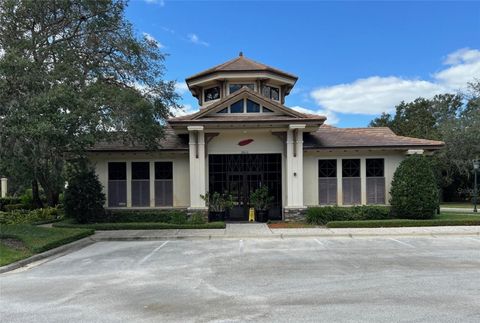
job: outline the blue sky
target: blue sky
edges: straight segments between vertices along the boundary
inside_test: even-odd
[[[156,39],[168,57],[166,61],[166,79],[178,80],[178,90],[188,113],[198,109],[196,101],[185,89],[184,79],[193,74],[236,57],[241,50],[247,57],[297,75],[300,79],[286,100],[286,105],[302,111],[327,115],[330,124],[345,127],[361,127],[384,111],[390,113],[401,100],[410,101],[419,96],[430,97],[438,93],[451,92],[464,89],[467,82],[480,77],[480,2],[361,2],[241,1],[191,1],[131,0],[126,13],[138,33]]]

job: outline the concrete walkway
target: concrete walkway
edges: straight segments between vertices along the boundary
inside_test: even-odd
[[[266,224],[260,223],[246,223],[234,224],[228,223],[225,229],[201,229],[197,230],[193,229],[183,230],[126,230],[104,231],[97,231],[92,238],[97,241],[148,240],[177,239],[227,239],[250,238],[283,238],[306,237],[334,237],[389,236],[430,236],[453,235],[480,235],[480,226],[450,226],[428,227],[410,227],[388,228],[348,228],[334,229],[322,228],[270,229]]]
[[[473,211],[473,205],[472,208],[461,208],[445,207],[441,207],[440,210],[442,212],[459,213],[467,213],[478,214],[480,217],[480,213],[475,213]],[[480,212],[480,210],[478,211]]]

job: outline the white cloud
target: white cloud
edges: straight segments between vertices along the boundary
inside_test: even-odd
[[[174,115],[177,116],[183,116],[185,115],[194,113],[198,111],[198,109],[195,109],[192,105],[188,104],[183,104],[183,110],[178,110],[174,112]]]
[[[164,48],[164,45],[160,43],[157,39],[150,34],[145,32],[143,32],[143,35],[145,39],[149,42],[156,44],[158,48]]]
[[[299,106],[293,106],[292,109],[302,113],[309,114],[314,114],[323,116],[327,117],[326,124],[333,125],[338,124],[339,120],[338,116],[333,112],[328,110],[319,109],[317,110],[313,110],[309,109]]]
[[[394,76],[383,77],[379,76],[358,79],[350,83],[318,88],[309,93],[317,104],[327,111],[351,114],[359,113],[373,115],[393,111],[395,106],[402,101],[411,101],[419,97],[431,98],[436,94],[461,90],[466,88],[468,82],[473,81],[475,77],[480,77],[480,50],[472,49],[461,49],[448,55],[444,62],[445,67],[432,75],[432,80],[411,79]]]
[[[192,33],[188,35],[188,39],[191,43],[208,47],[210,44],[200,39],[196,34]]]
[[[148,4],[154,4],[158,5],[162,7],[165,6],[165,1],[163,0],[143,0]]]
[[[189,90],[187,84],[184,82],[178,82],[176,83],[175,84],[175,89],[178,94],[182,95],[188,92]]]

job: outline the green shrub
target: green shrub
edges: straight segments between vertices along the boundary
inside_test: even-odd
[[[102,219],[98,219],[98,223],[113,223],[144,222],[155,222],[170,223],[173,216],[174,217],[179,217],[182,215],[186,217],[185,211],[179,210],[107,210],[105,215]],[[177,216],[176,214],[182,214]]]
[[[331,221],[344,221],[365,220],[388,219],[393,217],[390,211],[390,208],[385,206],[361,206],[349,207],[328,206],[324,207],[313,207],[307,209],[306,218],[307,223],[323,225]]]
[[[430,161],[424,155],[412,155],[403,160],[395,172],[392,182],[391,191],[391,198],[390,203],[392,208],[392,212],[397,218],[418,219],[429,219],[434,217],[435,213],[439,206],[439,196],[437,182],[432,169]]]
[[[187,223],[187,217],[185,213],[181,213],[177,212],[178,213],[173,213],[170,219],[170,222],[168,223],[177,224],[183,224]]]
[[[14,210],[10,212],[0,212],[0,224],[32,224],[45,223],[50,222],[57,221],[63,218],[63,214],[56,208],[48,207],[46,208],[36,209],[31,211],[25,210]]]
[[[189,223],[194,224],[205,224],[206,222],[205,217],[202,213],[198,212],[194,212],[196,213],[192,214],[188,220]]]
[[[65,192],[64,201],[64,207],[66,216],[71,217],[76,219],[78,223],[89,223],[97,221],[105,216],[105,212],[103,206],[105,202],[105,196],[102,191],[102,187],[93,169],[85,169],[74,172],[68,181],[69,184]]]
[[[5,211],[5,206],[15,204],[20,204],[21,202],[20,198],[12,197],[3,197],[5,198],[0,198],[0,211]]]
[[[7,212],[13,211],[16,210],[20,210],[25,209],[24,206],[24,204],[20,203],[18,204],[8,204],[4,206],[4,210]]]

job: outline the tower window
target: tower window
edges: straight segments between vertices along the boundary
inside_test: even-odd
[[[219,99],[220,97],[220,87],[216,86],[218,87],[215,87],[209,88],[204,91],[204,97],[205,97],[204,101],[206,102]]]
[[[269,86],[267,85],[263,87],[262,92],[263,95],[268,98],[277,101],[279,101],[280,97],[280,89],[277,87]]]
[[[254,84],[252,83],[245,83],[241,84],[230,84],[229,87],[229,93],[231,94],[239,90],[244,86],[250,88],[252,90],[254,90]]]

